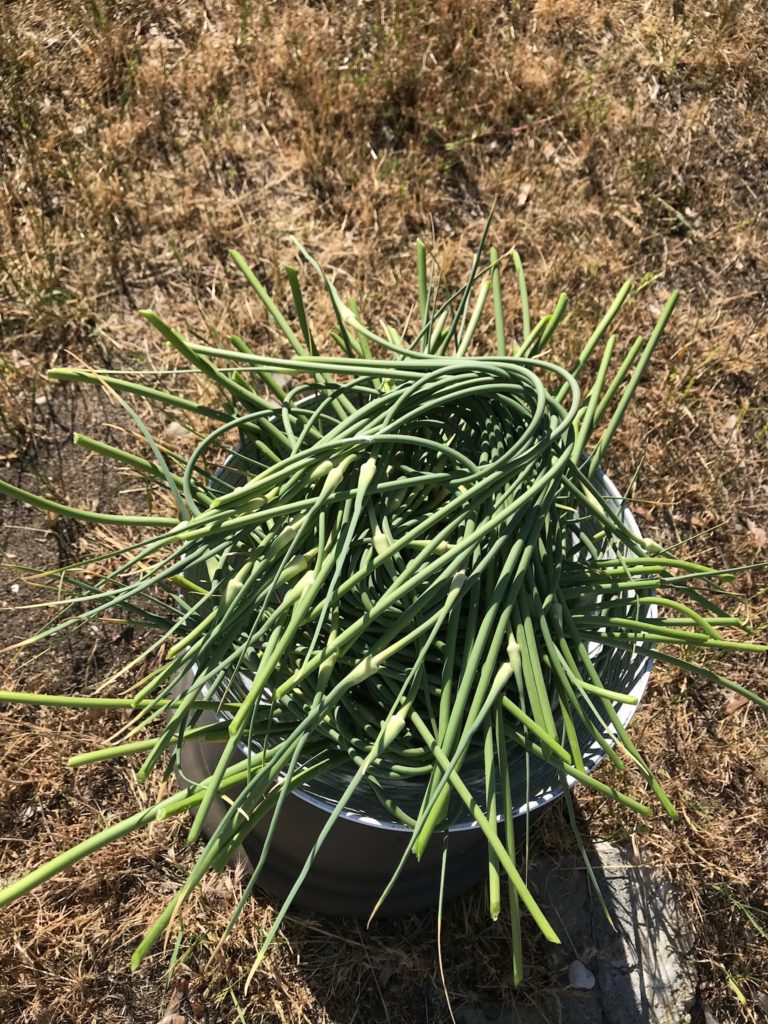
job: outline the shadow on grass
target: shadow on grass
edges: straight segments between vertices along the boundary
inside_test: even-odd
[[[438,951],[438,917],[435,910],[374,921],[368,929],[364,920],[292,912],[284,927],[285,939],[300,966],[300,972],[324,1020],[347,1024],[357,1021],[386,1020],[403,1024],[442,1024],[454,1018],[458,1024],[652,1024],[689,1019],[696,987],[696,971],[686,959],[692,944],[670,886],[636,860],[629,847],[585,839],[585,850],[595,873],[599,894],[591,882],[581,855],[566,848],[558,851],[552,837],[570,828],[563,808],[557,805],[548,809],[531,829],[528,874],[530,887],[561,938],[561,946],[547,944],[528,916],[523,921],[525,979],[515,988],[512,977],[508,908],[495,923],[489,919],[485,885],[480,884],[451,900],[444,910],[441,933],[442,976]]]

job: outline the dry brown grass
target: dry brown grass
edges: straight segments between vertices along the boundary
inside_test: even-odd
[[[634,502],[648,531],[665,542],[707,529],[687,550],[718,563],[753,561],[768,525],[766,357],[768,121],[768,10],[762,0],[618,0],[301,2],[297,0],[206,4],[30,0],[4,6],[0,15],[0,451],[4,474],[81,502],[130,500],[90,462],[84,470],[65,445],[73,427],[103,430],[116,413],[47,385],[41,372],[54,361],[77,359],[163,368],[171,358],[134,315],[146,305],[205,337],[236,330],[263,347],[274,344],[259,310],[226,260],[227,248],[239,247],[282,296],[279,266],[289,255],[288,233],[299,235],[370,315],[403,320],[414,296],[411,247],[416,235],[433,236],[447,273],[461,274],[494,200],[496,244],[517,246],[527,262],[535,310],[548,309],[561,289],[573,298],[565,342],[573,346],[628,273],[645,283],[624,319],[625,334],[647,329],[664,294],[680,286],[683,300],[612,459],[611,474],[624,484],[642,459]],[[256,900],[203,985],[204,943],[225,918],[235,877],[212,879],[187,913],[184,944],[191,952],[169,992],[160,954],[134,977],[126,971],[129,950],[190,859],[170,825],[108,851],[4,913],[0,938],[0,1019],[16,1022],[156,1021],[175,1003],[186,1020],[233,1021],[251,951],[272,910]],[[701,993],[721,1023],[758,1020],[758,999],[768,993],[768,947],[738,905],[764,911],[768,902],[767,719],[752,707],[735,708],[709,687],[659,670],[634,731],[684,813],[676,827],[656,817],[641,832],[644,848],[677,880],[697,919]],[[276,948],[243,1010],[248,1021],[442,1020],[432,917],[361,932],[351,925],[296,919]],[[76,773],[61,768],[66,754],[112,724],[19,709],[0,712],[3,783],[0,795],[0,871],[12,872],[86,835],[94,825],[153,797],[135,787],[130,765]],[[511,998],[504,931],[485,924],[480,893],[454,908],[446,930],[447,985],[457,1004]],[[3,684],[80,690],[131,649],[132,638],[108,627],[22,662],[4,657]],[[65,524],[4,506],[3,547],[28,564],[56,564],[93,542]],[[600,801],[582,798],[582,811],[595,837],[627,829]],[[754,616],[766,618],[766,576],[755,571],[740,580]],[[541,948],[531,939],[531,977],[519,998],[529,998],[549,985]],[[765,686],[765,661],[730,666],[757,688]],[[19,635],[35,623],[12,608],[3,620],[5,635]],[[561,840],[556,814],[542,840],[555,848]],[[319,324],[327,314],[315,289],[309,303]],[[0,584],[7,604],[12,577],[4,572]],[[728,978],[748,997],[741,1008]]]

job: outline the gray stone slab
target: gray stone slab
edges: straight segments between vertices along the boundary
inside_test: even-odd
[[[690,1021],[698,977],[690,955],[694,938],[672,886],[639,861],[630,849],[607,844],[598,844],[589,852],[603,900],[614,925],[607,917],[581,858],[570,858],[560,861],[541,859],[532,865],[528,874],[532,886],[562,938],[562,946],[553,947],[552,964],[560,991],[560,1007],[563,1024],[686,1024]],[[596,978],[594,988],[570,987],[569,980],[588,977],[572,966],[576,960]]]

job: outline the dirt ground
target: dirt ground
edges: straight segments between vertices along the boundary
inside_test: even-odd
[[[526,264],[534,314],[550,310],[561,290],[571,299],[557,354],[573,351],[628,275],[639,284],[621,322],[623,341],[647,331],[671,289],[681,288],[682,301],[613,450],[609,472],[623,486],[640,466],[631,501],[645,531],[662,542],[687,539],[686,552],[715,564],[748,564],[768,557],[768,240],[768,9],[762,0],[474,0],[270,0],[208,3],[18,0],[0,10],[0,474],[10,481],[92,509],[128,508],[142,499],[71,445],[72,431],[123,438],[126,426],[107,398],[46,381],[47,367],[81,361],[162,371],[174,358],[136,314],[147,306],[201,339],[237,332],[263,350],[278,344],[226,252],[239,248],[282,301],[289,292],[280,267],[293,258],[289,234],[298,236],[369,319],[403,323],[416,297],[414,240],[433,246],[448,276],[460,281],[494,202],[493,243],[518,248]],[[296,915],[245,996],[241,984],[274,910],[268,900],[255,900],[214,964],[205,955],[226,919],[241,878],[233,871],[208,880],[185,917],[173,976],[170,946],[130,974],[129,953],[190,862],[178,825],[165,823],[116,845],[0,914],[0,1021],[24,1024],[235,1022],[433,1022],[449,1020],[437,966],[434,915],[372,926]],[[706,1007],[719,1023],[768,1020],[768,717],[704,683],[658,668],[632,731],[683,815],[676,825],[654,816],[636,837],[648,857],[677,882],[695,925],[701,1021]],[[121,718],[14,708],[0,709],[0,876],[8,878],[156,797],[157,787],[139,787],[130,762],[72,771],[65,758],[117,728]],[[505,923],[489,924],[481,891],[453,905],[444,924],[445,981],[455,1007],[533,1001],[564,982],[548,975],[541,941],[527,938],[528,980],[513,992]],[[100,546],[100,533],[4,501],[0,509],[2,636],[20,639],[43,621],[19,606],[37,592],[13,566],[57,566]],[[132,633],[108,623],[22,657],[0,654],[0,687],[84,693],[134,649]],[[592,839],[624,837],[634,825],[597,798],[578,795],[583,825]],[[757,625],[768,618],[768,573],[755,569],[738,578],[742,612]],[[768,695],[768,665],[764,657],[729,662],[730,674]],[[570,842],[556,807],[539,829],[541,847],[557,853]],[[330,320],[322,295],[309,284],[309,312],[319,327]]]

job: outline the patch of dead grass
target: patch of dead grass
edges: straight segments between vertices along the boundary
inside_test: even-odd
[[[72,429],[126,429],[113,409],[46,384],[42,372],[55,360],[164,369],[175,359],[134,314],[147,305],[205,339],[236,331],[261,348],[276,345],[260,308],[225,259],[228,247],[241,248],[279,298],[288,293],[278,268],[292,256],[286,235],[296,233],[369,315],[403,322],[414,299],[412,241],[433,236],[447,274],[459,280],[495,200],[494,240],[521,249],[537,313],[551,307],[561,289],[573,297],[560,351],[573,348],[628,274],[645,283],[622,321],[626,338],[647,329],[668,290],[680,286],[683,297],[629,422],[614,445],[610,472],[622,484],[642,465],[632,502],[646,531],[665,543],[683,541],[691,555],[718,563],[752,563],[768,520],[766,355],[768,12],[759,0],[675,0],[657,5],[583,0],[422,4],[415,0],[197,5],[26,1],[0,13],[0,374],[3,474],[83,503],[123,501],[93,463],[77,461],[66,446]],[[765,716],[752,707],[730,709],[724,694],[658,668],[633,732],[684,814],[674,827],[656,816],[639,833],[644,849],[675,878],[697,919],[701,991],[720,1022],[756,1020],[755,1000],[768,989],[767,947],[740,908],[768,906]],[[3,914],[0,1012],[13,1021],[159,1020],[168,1002],[160,954],[134,977],[127,970],[128,952],[189,859],[172,825],[123,843]],[[322,1022],[387,1017],[400,1021],[441,1019],[432,919],[378,926],[370,936],[324,921],[293,921],[265,968],[246,1007],[249,1020]],[[140,799],[129,764],[86,774],[61,769],[67,753],[104,724],[53,714],[2,710],[2,872],[12,872],[90,832],[93,821],[130,812]],[[199,991],[204,951],[194,945],[224,922],[236,878],[211,878],[187,913],[190,983],[178,1006],[187,1020],[234,1021],[242,979],[272,911],[255,900]],[[485,923],[480,893],[454,908],[446,927],[448,988],[460,1000],[509,998],[503,933]],[[3,662],[7,685],[78,690],[127,653],[131,640],[106,630],[28,660]],[[56,564],[98,540],[5,506],[2,547],[34,564]],[[630,822],[584,793],[581,809],[594,835],[627,832]],[[766,575],[754,570],[739,579],[747,615],[766,621]],[[765,688],[765,661],[726,666],[743,683]],[[321,330],[331,317],[315,283],[306,279],[309,310]],[[523,1000],[548,984],[535,943]],[[35,623],[11,609],[2,611],[7,634],[19,635]],[[727,983],[729,973],[751,1001],[741,1009]],[[11,577],[3,572],[0,587],[7,606]],[[545,841],[562,842],[554,823]],[[393,966],[385,985],[378,964]]]

